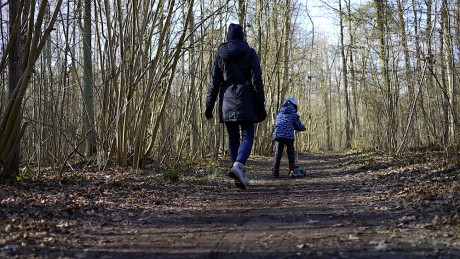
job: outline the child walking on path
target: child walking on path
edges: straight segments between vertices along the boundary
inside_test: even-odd
[[[298,102],[293,98],[288,98],[284,100],[283,104],[278,113],[276,117],[274,128],[274,132],[273,136],[275,141],[275,151],[274,164],[272,170],[273,176],[278,179],[279,173],[280,164],[285,145],[287,149],[287,154],[289,162],[289,177],[295,177],[300,176],[299,169],[296,165],[295,149],[294,144],[294,131],[302,131],[306,130],[305,126],[301,123],[299,115],[297,113],[297,108]]]

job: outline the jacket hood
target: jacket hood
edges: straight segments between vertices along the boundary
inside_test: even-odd
[[[292,114],[296,112],[296,110],[293,104],[288,102],[288,103],[283,104],[281,108],[280,109],[280,113],[287,114]]]
[[[235,24],[231,23],[229,26],[227,34],[227,39],[228,41],[235,40],[243,40],[244,38],[244,34],[243,29],[239,24]]]
[[[223,59],[228,60],[232,60],[237,58],[246,52],[249,48],[249,47],[248,43],[242,40],[234,40],[227,42],[220,45],[218,49],[218,53]]]

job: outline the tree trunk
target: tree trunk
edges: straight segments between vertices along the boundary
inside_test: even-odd
[[[195,81],[196,83],[196,66],[195,57],[196,57],[195,53],[197,52],[194,45],[195,44],[194,29],[195,25],[193,11],[193,6],[192,9],[192,15],[189,16],[190,20],[189,21],[189,35],[190,35],[189,39],[190,47],[189,58],[190,80],[190,93],[189,91],[190,109],[190,155],[194,157],[198,149],[199,142],[197,116],[197,97],[195,88],[196,88]]]
[[[444,40],[445,51],[440,52],[444,54],[445,67],[446,83],[446,101],[448,118],[447,125],[447,134],[449,139],[454,143],[455,141],[454,137],[456,136],[456,126],[458,122],[458,118],[456,112],[456,96],[457,98],[456,84],[454,76],[455,67],[455,63],[453,59],[453,44],[451,28],[451,24],[449,12],[449,6],[447,0],[443,0],[441,8],[442,34]],[[451,143],[446,143],[448,147]]]
[[[30,82],[35,64],[53,28],[58,12],[63,0],[59,0],[56,4],[56,8],[50,21],[44,31],[42,27],[45,14],[48,7],[48,1],[42,1],[36,15],[34,14],[35,8],[35,3],[30,1],[30,10],[32,13],[29,16],[27,35],[25,39],[21,70],[14,69],[9,73],[16,73],[15,77],[19,80],[9,82],[10,97],[4,115],[0,122],[0,162],[2,169],[1,178],[15,177],[19,171],[17,158],[15,157],[20,143],[21,137],[26,126],[24,124],[19,132],[22,104],[23,99]],[[15,23],[20,21],[19,17],[21,8],[16,8],[19,6],[13,6],[14,12],[10,17],[15,17]],[[20,39],[13,48],[22,45]],[[14,38],[16,33],[21,34],[17,31],[11,36]],[[9,60],[15,60],[11,55]],[[14,5],[15,1],[8,2]],[[16,55],[13,50],[12,56]]]
[[[262,10],[263,0],[256,0],[256,34],[256,41],[257,45],[256,47],[258,56],[260,62],[262,43]]]
[[[289,72],[290,60],[290,53],[291,31],[291,16],[292,12],[290,0],[286,0],[284,10],[284,31],[283,38],[284,42],[282,43],[283,55],[282,59],[283,61],[282,84],[280,95],[280,101],[284,100],[289,89],[291,84],[290,83],[291,81]]]
[[[351,107],[350,110],[351,123],[352,127],[350,130],[350,137],[351,141],[358,133],[357,131],[360,129],[360,125],[358,113],[358,102],[359,94],[357,90],[357,83],[355,70],[354,57],[354,51],[355,45],[354,34],[352,28],[352,20],[351,5],[350,1],[346,1],[346,6],[347,4],[348,22],[349,28],[348,28],[350,43],[349,42],[350,47],[348,49],[350,71],[351,91],[352,89],[351,97],[353,101],[353,112],[351,112]]]
[[[246,29],[245,21],[246,23],[246,1],[244,0],[238,0],[238,13],[237,11],[238,16],[238,20],[239,24],[243,27],[244,32],[246,32],[245,27]]]
[[[83,129],[82,133],[85,137],[84,146],[84,153],[86,157],[90,157],[95,153],[96,149],[95,142],[96,144],[96,134],[94,124],[94,115],[93,92],[93,74],[92,67],[93,59],[92,61],[91,38],[91,4],[92,0],[84,0],[84,11],[83,38],[83,59],[84,67],[83,82],[84,80],[83,89]]]
[[[450,34],[450,25],[448,4],[446,0],[443,0],[441,7],[441,34],[440,38],[441,78],[443,97],[444,124],[443,131],[443,142],[445,147],[449,147],[452,136],[454,136],[455,120],[456,120],[454,107],[455,103],[454,99],[455,97],[455,84],[453,76],[453,63],[451,45],[452,47],[452,40]]]
[[[350,112],[350,107],[348,89],[348,75],[346,58],[344,40],[344,29],[343,20],[344,20],[342,8],[341,0],[339,0],[339,12],[340,20],[339,18],[340,24],[340,38],[341,48],[342,68],[343,84],[344,90],[345,108],[346,112],[345,123],[345,148],[347,149],[351,147],[351,143],[350,120],[351,115]]]
[[[386,111],[387,119],[388,123],[386,127],[387,145],[389,151],[392,152],[396,150],[396,131],[397,133],[396,124],[396,120],[395,101],[393,95],[398,93],[393,93],[391,86],[391,82],[389,77],[388,64],[388,60],[386,40],[386,31],[385,27],[386,21],[386,0],[375,0],[377,8],[377,24],[378,40],[379,44],[378,48],[379,60],[379,67],[380,73],[382,77],[381,80],[382,90],[384,91],[386,99]]]
[[[413,16],[413,20],[415,37],[415,64],[413,76],[413,81],[418,80],[422,75],[418,72],[422,70],[421,61],[421,48],[419,30],[420,32],[420,23],[418,19],[419,16],[417,6],[417,0],[412,0]],[[415,142],[417,147],[422,146],[423,144],[420,134],[421,133],[419,125],[424,122],[419,121],[418,117],[418,113],[415,113],[414,116],[414,131],[416,135],[414,136]],[[423,110],[423,105],[424,101],[423,94],[419,94],[419,99],[417,107],[421,110]]]
[[[405,75],[406,79],[405,81],[408,91],[408,112],[415,98],[414,93],[414,81],[411,75],[412,70],[410,66],[409,48],[408,45],[406,32],[406,28],[405,24],[403,7],[401,1],[403,0],[397,0],[398,20],[399,27],[399,31],[403,47],[405,68]],[[417,142],[415,137],[416,135],[415,128],[410,120],[409,123],[409,131],[408,138],[410,142],[409,148],[417,146]],[[413,117],[408,114],[407,117]]]
[[[431,102],[430,97],[430,93],[435,87],[435,73],[434,69],[435,59],[432,48],[433,48],[432,39],[434,29],[435,31],[435,26],[433,26],[432,15],[432,0],[426,0],[427,10],[426,14],[427,16],[426,39],[427,57],[426,55],[428,74],[427,73],[426,90],[426,105],[422,105],[425,116],[426,126],[426,134],[434,141],[429,144],[437,143],[437,129],[432,121],[430,114],[430,104]]]
[[[9,98],[14,98],[13,93],[20,81],[21,76],[23,72],[23,44],[21,38],[22,30],[12,31],[16,23],[22,24],[20,9],[20,1],[9,1],[9,32],[11,36],[10,40],[11,42],[11,47],[8,54],[9,58],[8,73],[9,71],[8,84],[8,88]],[[5,172],[11,176],[19,174],[19,145],[17,149],[10,149],[6,158],[5,161],[1,161],[4,167]],[[12,137],[13,144],[19,141],[18,136],[19,129],[21,121],[19,118],[14,126]],[[11,163],[7,163],[7,159],[11,161]]]

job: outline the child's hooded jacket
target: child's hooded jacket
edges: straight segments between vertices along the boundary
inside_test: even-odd
[[[283,138],[286,139],[294,139],[294,130],[301,131],[306,130],[305,126],[301,123],[299,115],[297,114],[295,106],[291,102],[287,102],[282,105],[276,117],[273,136],[275,140]]]

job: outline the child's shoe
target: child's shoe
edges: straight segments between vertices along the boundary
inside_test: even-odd
[[[295,168],[290,168],[289,171],[289,178],[294,178],[296,174],[295,170],[293,169]]]

